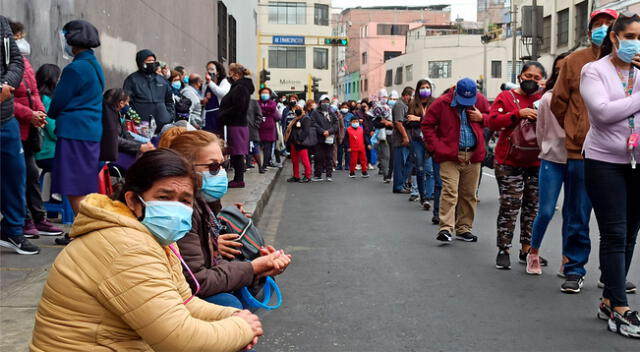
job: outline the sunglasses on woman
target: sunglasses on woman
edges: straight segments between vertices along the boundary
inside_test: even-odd
[[[204,166],[208,167],[209,173],[214,176],[218,174],[221,168],[224,168],[225,170],[229,169],[230,164],[230,160],[228,159],[221,163],[215,162],[213,162],[209,164],[196,164],[193,166]]]

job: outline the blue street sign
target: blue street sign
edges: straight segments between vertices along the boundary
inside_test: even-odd
[[[305,37],[303,36],[272,36],[272,42],[273,44],[286,45],[304,45],[305,43]]]

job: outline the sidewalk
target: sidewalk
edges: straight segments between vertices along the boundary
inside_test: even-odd
[[[64,247],[53,244],[56,237],[41,236],[40,238],[32,241],[41,248],[41,254],[33,256],[20,255],[1,247],[0,259],[0,351],[12,352],[17,351],[27,351],[34,323],[34,317],[49,268],[58,254]],[[230,189],[228,194],[224,197],[223,205],[232,205],[236,203],[243,203],[246,211],[253,214],[254,219],[257,223],[273,190],[275,183],[283,169],[269,168],[266,174],[260,174],[256,168],[247,171],[245,175],[245,182],[247,186],[243,189]]]

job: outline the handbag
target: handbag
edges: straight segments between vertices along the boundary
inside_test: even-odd
[[[536,122],[526,119],[521,119],[516,125],[507,138],[509,145],[506,158],[511,161],[518,164],[523,165],[531,164],[537,160],[540,153],[540,149],[537,142],[536,133]],[[519,103],[512,91],[510,91],[515,105],[519,108]]]
[[[98,174],[98,193],[109,196],[113,193],[113,188],[111,182],[108,164],[105,163],[101,169]]]

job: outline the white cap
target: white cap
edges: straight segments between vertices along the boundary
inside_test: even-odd
[[[327,94],[323,94],[323,96],[322,94],[319,100],[319,102],[322,102],[324,100],[330,100],[330,98]]]
[[[392,90],[390,97],[390,98],[395,99],[399,99],[399,95],[397,91],[396,90]]]
[[[388,97],[389,96],[386,89],[382,88],[381,90],[380,88],[379,95],[378,95],[380,98],[384,97]]]
[[[301,99],[299,101],[298,99],[297,105],[301,107],[301,108],[305,108],[304,107],[306,103],[305,100]]]

